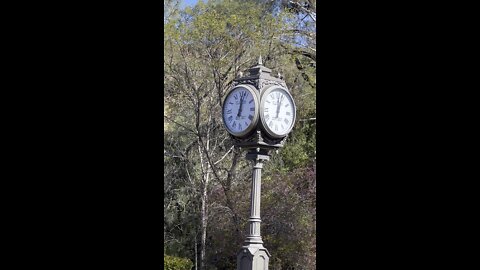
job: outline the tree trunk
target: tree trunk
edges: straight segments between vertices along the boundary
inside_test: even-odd
[[[232,164],[227,174],[227,178],[223,185],[222,184],[226,200],[226,204],[228,208],[232,211],[232,217],[233,225],[237,234],[238,239],[242,239],[242,234],[240,228],[240,220],[234,207],[234,203],[232,201],[230,192],[232,183],[236,177],[236,171],[241,151],[234,150],[234,155],[232,160]]]
[[[205,170],[203,160],[203,153],[199,141],[199,149],[200,159],[202,170],[203,179],[204,179],[202,187],[201,200],[201,243],[200,266],[200,270],[206,270],[205,257],[206,259],[206,237],[208,221],[208,209],[207,205],[208,199],[208,186],[210,174],[210,165],[207,160],[207,165]],[[209,141],[208,134],[207,132],[206,149],[205,149],[208,153],[209,149]]]
[[[204,186],[201,198],[201,246],[200,265],[200,269],[202,270],[206,270],[205,266],[206,244],[207,221],[207,198],[206,185],[204,185]]]
[[[195,270],[198,270],[197,265],[198,265],[198,261],[197,256],[198,258],[197,243],[197,233],[195,233]]]

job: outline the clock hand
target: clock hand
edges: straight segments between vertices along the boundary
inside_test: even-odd
[[[281,98],[277,99],[277,104],[276,117],[274,118],[278,118],[279,113],[280,109],[280,105],[281,101],[280,99]]]
[[[244,93],[243,98],[241,102],[241,111],[243,111],[243,104],[247,102],[245,102],[247,94],[248,93]]]
[[[240,100],[239,111],[238,109],[237,117],[240,117],[241,116],[243,101],[243,95],[241,95]]]

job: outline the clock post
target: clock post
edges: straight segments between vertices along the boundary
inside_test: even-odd
[[[246,75],[235,80],[231,91],[227,96],[226,101],[234,100],[228,96],[240,87],[246,88],[250,87],[256,90],[253,96],[257,96],[254,108],[250,110],[256,114],[250,118],[255,119],[245,131],[237,131],[232,127],[235,123],[228,115],[228,111],[235,111],[236,107],[224,107],[223,115],[224,123],[232,138],[235,146],[247,150],[246,159],[252,161],[253,165],[252,174],[250,216],[248,220],[249,224],[249,230],[246,239],[237,256],[237,270],[268,270],[269,260],[271,255],[263,245],[260,229],[261,174],[264,163],[270,159],[269,151],[278,149],[284,146],[286,139],[294,124],[296,110],[295,105],[285,83],[279,73],[279,78],[273,77],[270,69],[263,67],[261,55],[257,64],[246,71]],[[239,116],[243,102],[241,99],[239,103]],[[235,106],[235,102],[230,102],[231,106]]]

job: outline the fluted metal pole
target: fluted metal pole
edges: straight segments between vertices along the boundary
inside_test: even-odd
[[[269,156],[267,150],[263,150],[258,148],[247,153],[247,160],[253,161],[252,183],[251,188],[251,200],[249,224],[249,232],[242,248],[237,257],[237,270],[268,270],[268,264],[270,255],[267,249],[263,246],[263,242],[261,237],[260,226],[261,221],[260,214],[261,182],[261,172],[265,161],[269,160]]]

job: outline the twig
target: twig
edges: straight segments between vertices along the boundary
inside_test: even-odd
[[[305,121],[314,121],[317,119],[315,118],[310,118],[306,119],[301,119],[299,120],[300,122]]]
[[[225,154],[222,158],[215,162],[214,165],[218,164],[220,161],[221,161],[233,150],[234,146],[232,146]]]
[[[165,118],[169,121],[191,132],[192,132],[192,133],[197,135],[197,132],[179,123],[168,117],[164,115],[164,119]]]

